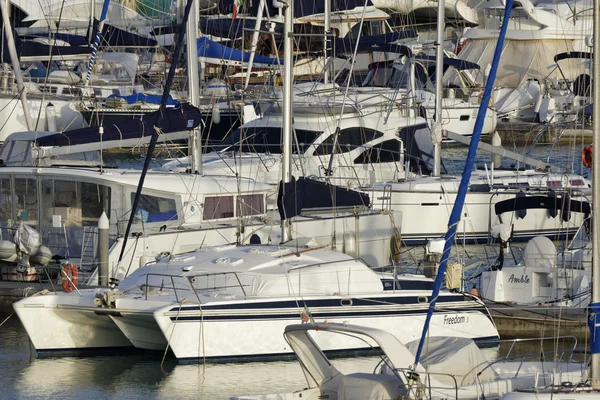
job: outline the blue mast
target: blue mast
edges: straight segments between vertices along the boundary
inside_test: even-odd
[[[441,261],[432,292],[432,299],[430,303],[418,349],[415,358],[415,367],[418,363],[422,352],[429,326],[435,307],[447,265],[457,228],[461,215],[474,163],[477,148],[480,138],[487,109],[491,96],[506,33],[509,19],[512,8],[513,0],[506,0],[504,16],[499,34],[490,72],[488,77],[478,113],[470,143],[466,163],[453,209],[449,219],[448,230],[445,236],[445,245]]]

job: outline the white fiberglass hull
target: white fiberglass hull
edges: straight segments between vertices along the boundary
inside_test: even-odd
[[[141,349],[154,350],[160,350],[164,351],[167,347],[167,341],[156,321],[154,317],[154,311],[169,304],[168,300],[164,302],[133,299],[126,297],[117,298],[115,302],[116,309],[111,317],[114,323],[134,346]],[[137,306],[143,306],[143,309],[135,309]]]
[[[248,357],[275,358],[292,354],[292,350],[284,339],[282,333],[287,325],[300,322],[302,310],[297,308],[297,299],[291,298],[277,300],[203,304],[201,313],[198,306],[174,304],[153,313],[176,358],[181,359],[216,358],[235,359]],[[357,324],[385,330],[391,332],[403,341],[413,340],[421,336],[428,305],[423,295],[424,303],[417,303],[418,293],[391,296],[380,295],[370,299],[366,298],[343,299],[336,296],[311,300],[305,299],[315,321]],[[444,311],[436,312],[432,319],[430,333],[436,336],[454,336],[478,339],[498,339],[497,331],[485,308],[462,301],[443,304]],[[330,336],[325,332],[314,337],[321,348],[327,351],[350,351],[363,349],[369,346],[365,342],[349,337]],[[310,306],[324,302],[326,307]],[[339,306],[343,302],[348,305]]]
[[[388,188],[383,190],[385,183],[379,184],[376,190],[365,190],[376,200],[372,206],[389,208],[402,213],[402,237],[406,243],[412,245],[421,244],[432,238],[443,237],[447,231],[447,224],[455,202],[459,180],[426,178],[400,183],[390,182]],[[468,242],[484,242],[488,240],[490,229],[501,222],[495,212],[495,205],[501,201],[515,199],[519,189],[477,191],[472,188],[478,186],[471,183],[471,190],[467,193],[460,223],[458,224],[456,236],[458,240]],[[531,239],[535,236],[551,236],[555,238],[574,235],[582,224],[585,214],[572,212],[569,219],[565,221],[560,213],[554,218],[550,216],[547,209],[527,209],[525,218],[518,218],[515,212],[502,213],[502,222],[514,225],[512,241]],[[547,196],[548,189],[535,190],[526,188],[528,195]],[[527,179],[522,177],[514,180],[525,183]],[[585,198],[572,196],[573,200],[585,200]]]
[[[48,129],[46,113],[46,107],[49,102],[53,104],[56,117],[56,127],[61,131],[82,128],[87,126],[77,107],[79,100],[71,100],[52,98],[47,98],[42,102],[41,98],[29,97],[28,102],[35,130],[43,131]],[[0,126],[0,142],[4,142],[7,136],[16,132],[20,132],[29,131],[25,120],[25,116],[19,96],[9,95],[11,96],[3,95],[0,98],[0,120],[2,123]]]
[[[123,347],[131,347],[131,344],[116,326],[107,314],[98,313],[99,309],[93,304],[95,291],[82,291],[81,297],[77,292],[56,294],[36,295],[22,299],[14,304],[14,308],[33,344],[38,353],[51,353],[76,354],[80,352]]]

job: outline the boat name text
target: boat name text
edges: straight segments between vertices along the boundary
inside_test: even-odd
[[[520,284],[518,283],[526,284],[530,283],[530,277],[529,279],[528,275],[521,275],[520,277],[516,277],[513,273],[509,278],[508,281],[509,283],[513,283]]]
[[[458,315],[452,316],[444,315],[444,325],[451,325],[464,323],[468,322],[468,317],[467,317],[463,315]]]

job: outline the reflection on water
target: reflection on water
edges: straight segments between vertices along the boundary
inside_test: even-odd
[[[34,350],[30,348],[28,337],[17,317],[13,315],[0,329],[0,386],[2,390],[1,399],[45,399],[49,398],[72,399],[103,399],[110,398],[143,399],[226,399],[235,394],[287,392],[304,388],[305,380],[298,363],[294,361],[287,362],[190,365],[179,364],[169,355],[161,368],[162,353],[158,353],[105,357],[37,359]],[[333,360],[334,365],[342,372],[372,372],[380,357],[363,357]],[[509,345],[504,344],[499,347],[483,348],[486,359],[497,359],[507,353]],[[542,347],[537,343],[528,342],[515,347],[514,353],[542,353]],[[552,350],[556,344],[549,341],[543,348],[546,352]],[[0,314],[0,322],[7,316]]]

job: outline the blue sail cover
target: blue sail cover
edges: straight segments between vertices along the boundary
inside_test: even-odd
[[[210,40],[206,37],[197,38],[198,57],[213,58],[227,61],[248,62],[250,58],[250,53],[228,47]],[[271,65],[280,63],[283,64],[283,60],[279,60],[275,58],[272,58],[259,55],[255,55],[254,60],[254,64],[264,64]]]
[[[38,146],[65,146],[100,142],[101,141],[111,141],[142,138],[149,137],[153,134],[155,125],[161,128],[162,133],[169,133],[187,131],[197,127],[201,123],[202,115],[199,109],[186,102],[177,107],[166,109],[165,113],[161,120],[160,111],[143,115],[140,119],[131,119],[121,123],[108,125],[104,126],[104,133],[100,137],[99,127],[92,127],[74,130],[38,138],[36,142]]]
[[[41,32],[35,32],[37,33],[26,34],[22,37],[33,38],[50,38],[63,41],[73,46],[85,46],[89,45],[88,40],[85,36],[80,35],[63,33]]]
[[[299,18],[310,15],[317,14],[322,14],[325,12],[324,5],[324,1],[306,0],[295,0],[293,14],[295,18]],[[353,9],[357,7],[370,6],[374,4],[369,0],[331,0],[331,12],[341,11]],[[240,7],[239,13],[247,13],[253,16],[257,16],[259,1],[244,2],[244,6]],[[220,14],[233,14],[234,1],[230,0],[218,0],[218,9]],[[266,0],[266,8],[271,16],[278,14],[278,11],[273,5],[272,1]],[[264,16],[268,15],[265,9]]]
[[[377,51],[384,52],[396,53],[408,56],[412,56],[412,51],[407,46],[399,44],[393,44],[391,43],[401,39],[414,38],[418,36],[415,30],[407,30],[403,31],[371,36],[362,36],[358,42],[358,53],[371,52]],[[335,38],[332,45],[332,52],[335,57],[343,54],[353,54],[355,50],[357,38]]]
[[[280,216],[282,220],[289,219],[301,214],[302,210],[313,209],[318,209],[338,207],[350,207],[363,206],[368,207],[370,203],[369,195],[323,182],[301,177],[297,180],[292,176],[291,181],[284,184],[281,180],[279,184],[277,203]]]
[[[101,33],[100,47],[106,46],[115,47],[155,47],[159,43],[154,39],[138,35],[105,23]],[[72,46],[88,46],[89,42],[86,36],[65,33],[45,32],[37,32],[25,35],[27,37],[54,38],[68,43]],[[99,21],[95,20],[93,35],[95,37]]]
[[[235,19],[230,18],[202,19],[200,21],[200,26],[201,30],[204,34],[233,39],[239,38],[245,35],[249,35],[255,30],[256,20],[239,17]],[[267,27],[268,21],[263,20],[259,29],[264,32],[268,32],[269,28]],[[275,24],[275,33],[281,33],[283,30],[283,24]],[[169,32],[169,30],[162,28],[161,33]],[[176,28],[171,29],[176,31]]]
[[[437,275],[435,280],[428,311],[417,351],[415,357],[415,366],[419,363],[421,354],[425,343],[430,322],[435,309],[439,293],[445,273],[452,246],[454,241],[458,225],[460,221],[465,200],[469,187],[469,183],[474,165],[477,149],[480,139],[487,109],[491,97],[506,34],[512,8],[513,0],[507,0],[505,6],[505,12],[493,57],[490,71],[480,105],[470,143],[465,166],[453,208],[448,223],[448,230],[445,236],[445,244]]]
[[[114,95],[110,95],[107,99],[113,98],[117,98],[125,100],[129,104],[134,104],[138,102],[142,102],[161,105],[162,95],[148,95],[141,93],[137,93],[128,96]],[[166,105],[169,106],[176,106],[180,104],[180,102],[174,99],[169,94]]]
[[[18,58],[48,57],[75,56],[87,57],[92,51],[89,47],[69,46],[52,46],[41,43],[30,41],[23,41],[13,28],[14,40]],[[3,46],[0,50],[2,62],[11,63],[9,52],[3,50],[8,49],[5,36],[3,36]]]
[[[154,39],[136,34],[105,23],[102,28],[101,35],[100,47],[104,46],[115,47],[156,47],[159,43]],[[93,37],[95,37],[99,24],[99,20],[94,20],[94,24]]]

